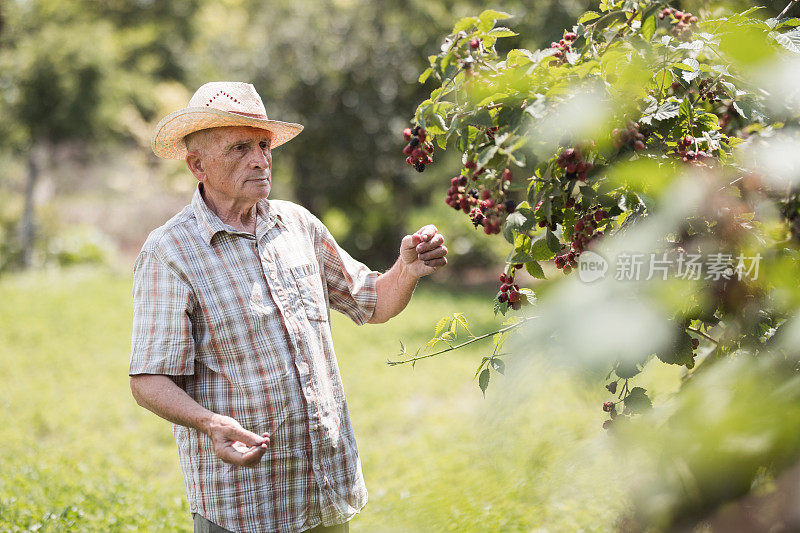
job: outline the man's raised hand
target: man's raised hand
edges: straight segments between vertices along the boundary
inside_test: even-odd
[[[221,415],[217,415],[209,426],[208,434],[212,441],[216,455],[224,462],[239,466],[251,467],[257,465],[267,450],[269,442],[269,434],[258,435],[245,429],[233,418]]]
[[[431,274],[447,263],[446,255],[448,250],[444,245],[444,237],[437,232],[437,228],[433,225],[426,225],[413,234],[405,236],[401,243],[400,256],[408,273],[416,277],[420,277]]]

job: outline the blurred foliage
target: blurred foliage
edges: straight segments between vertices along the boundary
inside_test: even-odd
[[[305,133],[276,153],[276,165],[284,171],[294,197],[320,216],[333,207],[348,215],[339,238],[356,257],[374,264],[387,264],[395,258],[397,237],[409,231],[404,215],[427,201],[412,191],[429,177],[416,177],[396,159],[407,112],[426,90],[415,79],[453,20],[483,8],[478,0],[408,1],[277,0],[267,3],[251,0],[176,0],[172,2],[108,0],[11,0],[0,5],[0,135],[4,147],[25,158],[34,142],[46,144],[70,142],[90,148],[149,150],[149,135],[160,116],[185,104],[190,94],[206,80],[233,79],[253,82],[264,99],[271,117],[305,123]],[[493,6],[515,15],[508,23],[520,36],[505,40],[504,47],[537,47],[559,37],[561,29],[594,3],[588,0],[557,1],[504,0]],[[168,180],[175,171],[162,167],[157,170]],[[432,167],[429,173],[442,178],[444,170]],[[54,161],[51,168],[57,174],[60,162]],[[779,3],[769,2],[772,11]]]
[[[481,391],[505,373],[506,358],[531,351],[593,371],[603,369],[610,399],[601,405],[610,418],[602,426],[621,435],[619,453],[645,456],[637,466],[644,481],[631,489],[634,511],[624,528],[637,531],[693,527],[725,502],[744,496],[764,477],[776,476],[800,460],[797,437],[800,382],[795,344],[800,293],[796,275],[800,258],[800,18],[764,19],[767,10],[750,9],[740,13],[703,4],[699,15],[650,0],[605,0],[565,29],[562,38],[539,50],[514,49],[503,55],[497,45],[513,34],[507,13],[488,9],[456,21],[419,80],[437,80],[429,96],[416,107],[414,127],[405,133],[407,162],[422,172],[433,144],[459,152],[445,201],[469,225],[507,240],[506,268],[500,276],[493,310],[511,317],[490,333],[470,331],[461,312],[438,321],[432,338],[412,356],[402,345],[398,364],[415,362],[493,338],[475,373]],[[683,384],[662,410],[638,379],[649,363],[679,367]],[[542,282],[551,285],[535,308],[522,309],[534,296],[515,276],[523,267],[533,277],[545,280],[544,264],[564,273]],[[503,347],[511,330],[524,336],[516,350]]]

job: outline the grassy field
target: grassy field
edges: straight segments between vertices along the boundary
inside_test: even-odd
[[[424,283],[405,312],[385,325],[357,327],[340,315],[333,316],[334,337],[371,501],[352,523],[352,531],[609,531],[622,504],[620,483],[614,479],[614,454],[601,428],[602,387],[596,382],[578,381],[553,365],[534,359],[535,347],[519,348],[504,377],[494,375],[485,399],[472,376],[486,345],[448,354],[410,366],[387,367],[385,360],[396,355],[400,338],[412,352],[428,339],[438,318],[455,311],[466,311],[477,332],[493,327],[488,295],[457,295]],[[0,277],[0,406],[4,421],[0,428],[0,530],[5,531],[189,531],[190,520],[170,425],[137,406],[130,395],[127,374],[131,318],[130,277],[105,271],[76,269]]]

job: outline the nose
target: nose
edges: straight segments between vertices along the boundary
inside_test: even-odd
[[[268,148],[262,150],[259,146],[255,146],[255,154],[251,162],[252,168],[257,169],[265,169],[270,168],[271,164],[271,150]]]

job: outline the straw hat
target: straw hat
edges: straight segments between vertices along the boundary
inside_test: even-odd
[[[211,82],[203,85],[194,93],[187,107],[169,114],[158,123],[152,143],[152,149],[157,156],[169,159],[184,159],[187,153],[184,137],[199,130],[227,126],[247,126],[267,130],[272,133],[271,149],[281,145],[298,135],[303,129],[302,125],[268,119],[263,102],[252,84],[240,82]]]

